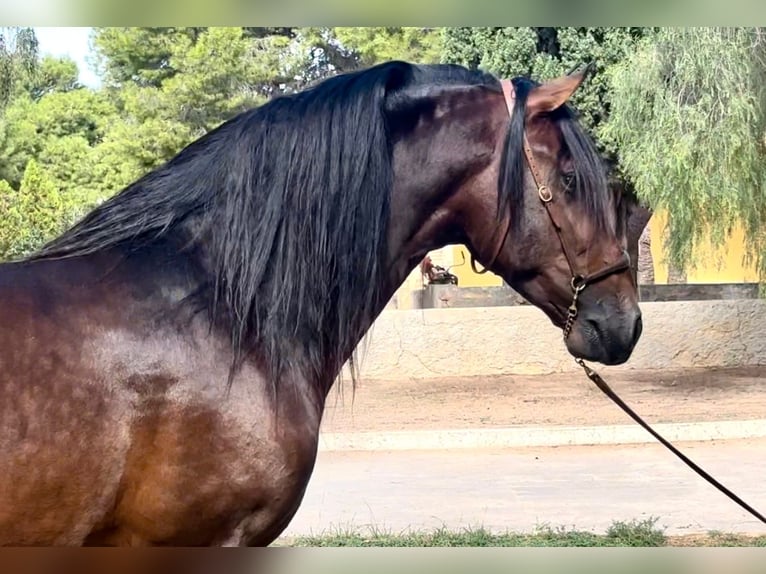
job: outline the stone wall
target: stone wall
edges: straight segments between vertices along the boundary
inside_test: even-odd
[[[412,292],[413,305],[424,309],[470,307],[486,307],[528,305],[528,303],[510,287],[458,287],[447,285],[430,285],[424,288]],[[642,302],[673,301],[687,301],[753,299],[758,298],[758,283],[731,283],[729,284],[657,284],[640,286],[640,298]]]
[[[362,346],[362,374],[363,378],[396,380],[451,376],[485,376],[509,374],[538,374],[572,372],[579,369],[565,349],[561,334],[540,310],[529,305],[489,307],[469,307],[446,309],[386,310],[381,314]],[[727,300],[657,302],[642,302],[644,325],[642,337],[629,363],[618,367],[600,367],[603,372],[622,369],[656,369],[766,365],[766,299],[733,299]]]

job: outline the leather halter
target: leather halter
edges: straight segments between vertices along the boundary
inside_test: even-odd
[[[524,154],[538,192],[538,197],[545,207],[552,224],[556,232],[572,276],[570,283],[573,293],[573,300],[568,310],[568,314],[564,330],[564,339],[567,339],[577,313],[577,303],[580,292],[588,285],[596,282],[610,275],[630,268],[630,259],[627,251],[623,251],[622,257],[616,262],[589,274],[579,270],[573,253],[569,248],[562,232],[563,228],[560,222],[566,218],[557,218],[555,213],[558,207],[550,189],[542,183],[543,179],[534,160],[534,156],[524,131]],[[503,247],[510,230],[510,218],[507,217],[499,243],[489,264],[481,271],[476,270],[474,255],[471,255],[471,266],[474,272],[481,274],[486,273],[495,262]],[[512,82],[508,80],[502,80],[501,84],[509,117],[513,115],[515,92]]]

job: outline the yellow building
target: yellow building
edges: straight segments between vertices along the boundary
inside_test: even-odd
[[[753,266],[744,264],[745,245],[743,230],[737,227],[732,233],[725,245],[719,249],[713,249],[709,243],[700,245],[695,254],[692,268],[687,269],[687,283],[729,283],[758,282],[758,276]],[[470,264],[470,256],[468,251],[463,245],[451,245],[430,253],[432,260],[437,264],[445,267],[454,266],[451,271],[458,277],[460,287],[476,287],[503,286],[502,278],[492,273],[477,274],[472,271]],[[668,281],[668,268],[664,243],[664,236],[667,218],[664,212],[655,212],[650,221],[651,248],[654,266],[655,283],[665,285]],[[411,308],[412,304],[410,292],[423,288],[423,280],[418,267],[410,275],[398,292],[398,308]],[[465,263],[460,265],[464,255]]]
[[[687,283],[697,284],[726,283],[745,283],[758,282],[758,276],[753,266],[744,264],[745,248],[745,237],[742,228],[734,228],[731,235],[721,249],[714,249],[708,241],[699,245],[693,257],[693,267],[687,269]],[[652,215],[650,222],[651,248],[654,261],[655,283],[664,284],[668,282],[668,268],[664,246],[664,235],[667,222],[667,215],[663,212],[657,212]]]

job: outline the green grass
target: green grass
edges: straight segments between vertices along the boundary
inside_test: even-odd
[[[711,532],[706,535],[666,536],[662,530],[656,527],[657,519],[651,518],[646,520],[626,522],[614,522],[606,532],[602,534],[572,529],[541,527],[530,533],[494,533],[482,528],[469,528],[458,531],[442,528],[428,532],[389,532],[375,527],[364,531],[357,529],[338,530],[320,535],[283,540],[277,545],[300,547],[615,547],[708,546],[757,546],[766,547],[766,536],[748,536]]]

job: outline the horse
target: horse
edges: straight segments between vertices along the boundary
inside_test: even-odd
[[[190,143],[168,161],[136,179],[30,255],[0,264],[0,544],[22,546],[268,546],[280,536],[299,508],[314,468],[324,404],[331,390],[347,381],[346,366],[357,389],[359,344],[398,287],[428,252],[449,244],[465,244],[471,258],[498,275],[548,317],[572,356],[610,366],[627,362],[643,330],[637,290],[626,251],[626,224],[607,181],[604,164],[569,100],[587,76],[589,67],[540,83],[524,76],[504,81],[485,71],[454,65],[391,61],[327,78],[299,92],[279,96],[235,116]]]

